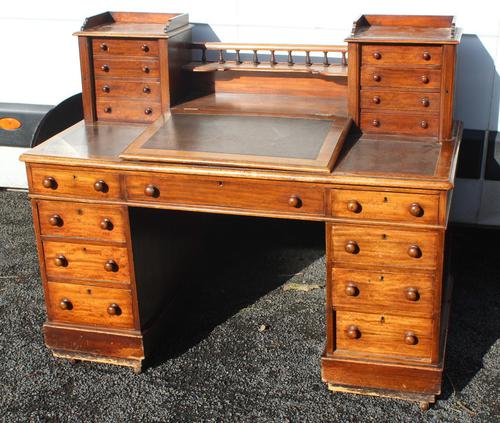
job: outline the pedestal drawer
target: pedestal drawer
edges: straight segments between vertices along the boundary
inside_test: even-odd
[[[429,112],[439,112],[440,108],[440,93],[429,93],[417,91],[400,91],[376,89],[363,89],[360,94],[361,100],[361,108],[363,109],[404,111]]]
[[[96,96],[97,101],[104,100],[115,97],[120,97],[135,98],[155,102],[160,102],[160,83],[153,81],[126,81],[117,79],[105,78],[97,78],[95,82]]]
[[[153,58],[158,56],[158,44],[156,40],[148,39],[131,39],[109,38],[94,38],[92,41],[92,48],[94,56],[124,56],[145,57],[149,57]]]
[[[129,267],[128,256],[126,247],[118,247],[107,245],[96,245],[87,243],[83,243],[50,241],[45,240],[43,244],[45,259],[46,272],[49,279],[56,278],[81,279],[109,281],[125,283],[129,283]]]
[[[48,298],[47,304],[49,320],[63,322],[73,323],[83,325],[92,325],[115,328],[134,328],[134,323],[131,292],[127,289],[106,288],[88,285],[82,285],[71,283],[47,282]]]
[[[410,65],[427,65],[440,66],[442,59],[442,47],[429,45],[398,46],[385,44],[364,44],[362,47],[361,59],[363,64],[379,64],[377,65],[399,64],[407,66]]]
[[[371,66],[362,66],[361,71],[361,87],[379,87],[406,88],[439,91],[441,80],[441,73],[440,69],[428,68],[415,68],[393,67]]]
[[[364,131],[374,133],[396,133],[406,135],[412,135],[424,137],[436,137],[439,132],[439,115],[428,113],[405,113],[369,111],[362,110],[360,119],[361,127]]]
[[[94,59],[94,73],[96,77],[102,77],[137,78],[159,78],[159,60],[149,59],[133,60],[110,58],[104,58],[100,57]]]
[[[147,100],[125,101],[111,97],[109,98],[101,98],[96,102],[97,120],[115,121],[146,122],[152,122],[160,116],[161,112],[161,107],[160,103],[156,103],[151,100]]]
[[[336,314],[336,352],[349,354],[356,353],[374,355],[382,355],[398,357],[404,357],[427,361],[431,361],[432,343],[432,323],[431,319],[376,313],[363,313],[339,311]]]

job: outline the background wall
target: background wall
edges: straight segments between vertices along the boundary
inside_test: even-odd
[[[455,194],[454,220],[471,223],[500,224],[500,174],[498,170],[500,143],[495,137],[499,124],[500,70],[500,5],[498,1],[479,0],[472,2],[425,0],[416,1],[388,0],[376,2],[365,0],[335,2],[312,0],[305,2],[247,0],[150,0],[146,2],[127,0],[46,1],[32,0],[18,0],[0,9],[0,43],[3,54],[0,69],[0,103],[56,104],[81,90],[77,39],[70,34],[80,28],[84,18],[108,10],[170,12],[188,12],[191,21],[209,25],[197,25],[194,38],[202,39],[212,35],[223,41],[309,43],[332,44],[342,43],[344,38],[349,35],[353,20],[362,13],[395,14],[438,14],[455,15],[464,35],[458,54],[455,117],[463,121],[465,128],[478,131],[466,133],[467,142],[466,155],[477,156],[476,172],[458,172],[461,176]]]

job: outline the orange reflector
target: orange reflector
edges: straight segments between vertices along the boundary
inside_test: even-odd
[[[7,117],[5,118],[0,118],[0,129],[9,130],[15,130],[21,127],[23,125],[22,124],[19,120],[14,118]]]

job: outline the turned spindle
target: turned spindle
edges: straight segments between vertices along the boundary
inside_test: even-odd
[[[224,50],[219,50],[219,64],[224,64],[225,62],[223,51]]]
[[[238,48],[236,51],[236,64],[240,64],[242,63],[240,55],[240,51]]]
[[[258,65],[260,63],[258,57],[257,50],[253,50],[253,63],[254,65]]]
[[[311,67],[312,63],[310,56],[310,52],[308,51],[306,51],[306,65]]]
[[[328,53],[327,51],[322,52],[324,53],[324,58],[323,65],[325,66],[329,66]]]
[[[293,66],[294,64],[292,55],[292,51],[289,50],[288,53],[288,58],[287,62],[289,66]]]
[[[272,65],[276,65],[277,63],[275,55],[275,50],[271,50],[271,54],[270,63]]]

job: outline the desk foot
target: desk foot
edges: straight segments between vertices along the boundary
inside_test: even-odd
[[[118,365],[126,367],[131,367],[135,374],[140,374],[142,371],[142,360],[138,360],[118,358],[105,357],[82,353],[64,351],[56,350],[52,351],[54,357],[58,358],[67,359],[71,364],[75,364],[81,361],[87,361],[108,364]]]

